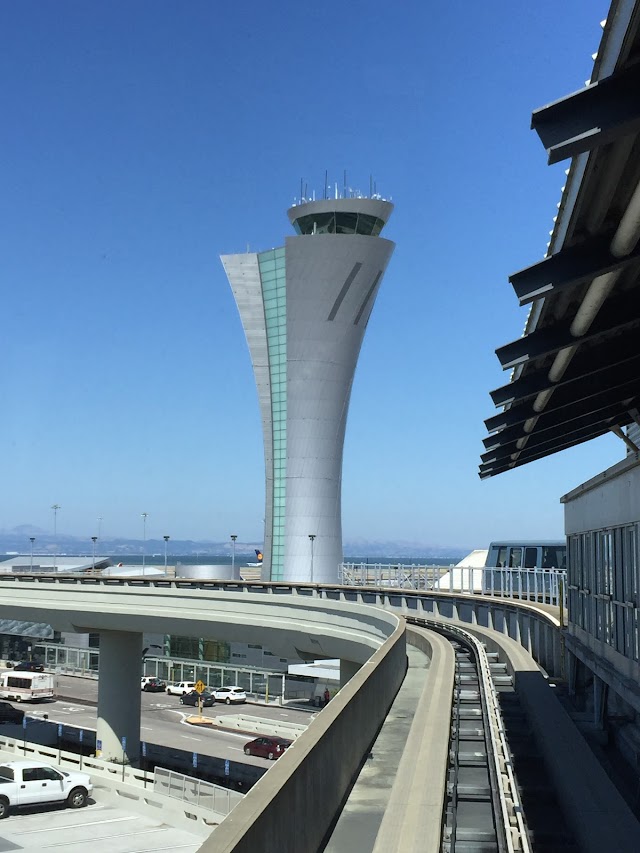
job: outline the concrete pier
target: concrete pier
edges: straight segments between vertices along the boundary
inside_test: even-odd
[[[140,679],[142,647],[142,633],[111,631],[100,631],[100,657],[98,695],[97,744],[101,744],[97,751],[105,760],[136,764],[139,760],[140,744],[140,724],[141,702]]]

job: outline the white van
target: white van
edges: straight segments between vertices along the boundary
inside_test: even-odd
[[[24,701],[37,701],[54,696],[54,680],[53,675],[45,673],[22,672],[5,672],[0,675],[0,698],[13,700],[17,702]]]

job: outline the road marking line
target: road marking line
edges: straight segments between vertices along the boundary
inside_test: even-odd
[[[202,739],[184,735],[179,735],[183,738],[188,739],[195,741],[201,742],[201,740]]]
[[[128,816],[84,822],[59,826],[55,825],[40,829],[26,830],[26,833],[31,834],[36,834],[44,832],[50,833],[56,830],[66,830],[79,827],[81,828],[93,825],[100,825],[110,823],[129,821],[138,819],[138,815],[131,815]],[[42,816],[41,812],[38,816]]]

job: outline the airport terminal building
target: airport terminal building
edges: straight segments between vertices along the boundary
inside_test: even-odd
[[[287,236],[284,246],[263,252],[222,256],[222,261],[239,309],[255,373],[264,437],[266,492],[263,580],[335,582],[342,559],[341,486],[344,436],[353,377],[365,330],[394,244],[380,236],[394,205],[375,195],[371,198],[348,197],[311,201],[304,199],[287,212],[297,236]]]

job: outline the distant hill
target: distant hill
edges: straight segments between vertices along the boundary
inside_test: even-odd
[[[58,554],[87,555],[92,553],[93,545],[90,537],[80,537],[59,533],[56,540],[51,533],[30,525],[21,525],[9,530],[0,531],[0,553],[12,553],[29,554],[31,547],[30,537],[34,537],[34,554],[49,554],[57,550]],[[344,541],[344,552],[346,557],[380,558],[389,557],[441,557],[449,562],[454,558],[460,559],[470,551],[471,547],[456,545],[447,545],[401,540],[378,541],[359,538]],[[145,541],[121,537],[103,537],[96,544],[96,552],[101,555],[136,556],[144,552],[148,555],[164,553],[165,540],[150,538]],[[184,540],[171,538],[168,544],[168,554],[175,555],[225,556],[231,554],[232,546],[230,541]],[[237,542],[235,549],[237,555],[254,555],[254,550],[264,547],[262,542]]]

